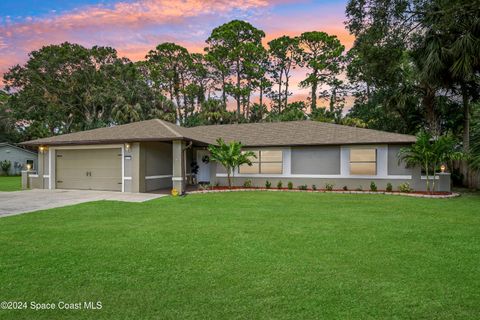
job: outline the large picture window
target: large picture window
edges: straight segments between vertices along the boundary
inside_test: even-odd
[[[255,153],[256,157],[251,159],[252,163],[252,166],[244,165],[240,166],[239,173],[244,174],[282,174],[283,170],[283,156],[281,150],[251,150]]]
[[[350,148],[350,175],[376,175],[376,148]]]

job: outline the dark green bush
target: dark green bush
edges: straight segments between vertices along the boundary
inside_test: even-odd
[[[393,187],[391,183],[389,183],[391,182],[387,183],[386,190],[387,192],[391,192],[393,191]]]

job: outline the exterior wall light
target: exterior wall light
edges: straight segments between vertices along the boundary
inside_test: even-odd
[[[39,152],[42,153],[44,153],[47,149],[47,147],[45,146],[40,146],[39,148]]]
[[[443,163],[440,168],[441,172],[444,173],[446,169],[446,167]]]
[[[28,172],[29,171],[31,170],[31,164],[27,164],[26,167]]]
[[[130,143],[125,143],[125,149],[128,153],[129,151],[130,153],[131,147]]]

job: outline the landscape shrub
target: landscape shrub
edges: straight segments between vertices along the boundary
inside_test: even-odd
[[[11,168],[11,162],[7,160],[5,160],[0,162],[0,167],[3,172],[6,176],[8,176],[10,168]]]
[[[199,190],[207,190],[211,189],[211,186],[212,185],[203,183],[198,185]]]
[[[288,185],[287,186],[289,190],[292,190],[293,188],[293,183],[292,182],[288,182]]]
[[[386,190],[387,192],[391,192],[393,191],[393,187],[391,183],[389,183],[391,182],[387,183]]]
[[[251,188],[252,186],[252,180],[248,179],[244,181],[243,186],[245,188]]]
[[[370,185],[370,191],[376,192],[378,189],[374,181],[372,181]]]
[[[312,186],[312,190],[316,191],[317,189],[317,187],[314,183]]]
[[[405,193],[409,193],[413,191],[414,190],[410,187],[409,183],[405,182],[405,183],[400,184],[398,188],[399,191]]]
[[[271,182],[267,180],[265,184],[265,187],[268,189],[270,189],[272,184]]]
[[[333,190],[334,184],[328,183],[325,184],[325,188],[327,191],[331,191]]]
[[[348,187],[345,185],[345,187],[344,185],[342,189],[345,191],[348,191]]]
[[[278,189],[282,189],[283,185],[282,181],[278,181],[277,186]]]
[[[306,184],[304,185],[300,185],[298,188],[301,190],[307,190],[308,188]]]

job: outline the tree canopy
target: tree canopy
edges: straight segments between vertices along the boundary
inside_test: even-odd
[[[350,0],[346,7],[346,27],[355,38],[354,46],[347,52],[336,35],[317,30],[309,30],[297,35],[281,35],[265,44],[265,32],[246,21],[234,20],[213,29],[205,41],[204,52],[189,52],[185,47],[173,42],[160,43],[149,51],[144,60],[134,62],[118,56],[114,48],[96,46],[88,48],[72,43],[46,46],[31,52],[26,64],[13,66],[4,74],[5,92],[0,93],[0,137],[4,140],[17,141],[154,118],[159,118],[185,126],[212,124],[308,119],[410,134],[425,130],[435,138],[449,133],[472,158],[479,158],[478,115],[480,88],[480,8],[478,1],[452,0]],[[292,96],[291,79],[294,72],[302,78],[299,85],[309,91],[308,98],[301,100]]]

